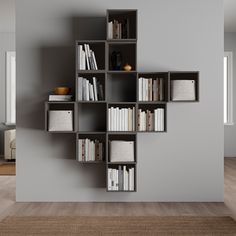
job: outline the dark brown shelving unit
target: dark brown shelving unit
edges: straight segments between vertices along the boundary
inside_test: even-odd
[[[179,101],[182,102],[195,102],[199,101],[199,72],[195,71],[148,72],[138,72],[137,65],[137,10],[129,9],[122,9],[116,10],[107,10],[106,20],[107,30],[105,40],[76,40],[76,53],[75,90],[75,101],[71,102],[45,102],[45,130],[48,131],[48,110],[73,110],[74,114],[73,126],[74,128],[72,132],[55,131],[52,133],[76,133],[76,159],[79,163],[84,165],[89,164],[104,164],[106,171],[106,179],[103,181],[107,183],[106,191],[111,192],[136,192],[137,190],[137,134],[160,133],[167,132],[167,102],[176,102],[171,100],[171,81],[179,79],[196,80],[196,100],[192,101]],[[135,107],[135,131],[112,131],[108,130],[108,124],[109,120],[108,111],[109,107],[115,107],[124,108]],[[134,191],[115,190],[108,190],[108,168],[111,167],[117,168],[125,165],[127,168],[134,167]],[[139,77],[148,78],[163,78],[164,91],[164,99],[161,101],[139,101]],[[154,111],[153,110],[157,108],[164,108],[164,131],[138,131],[138,109]],[[93,77],[96,77],[100,84],[102,84],[104,93],[104,99],[97,101],[78,101],[78,77],[82,77],[88,79],[91,83]],[[78,161],[78,140],[81,139],[100,140],[103,144],[103,161]],[[134,162],[110,162],[110,151],[109,142],[113,140],[134,141]],[[88,43],[90,47],[94,52],[97,60],[98,70],[78,70],[78,45],[83,45]],[[128,22],[128,32],[127,37],[118,39],[112,39],[108,38],[108,23],[115,20],[122,22]],[[111,55],[114,50],[122,54],[121,66],[120,70],[113,70],[111,62]],[[123,66],[127,63],[132,66],[132,71],[124,71]]]

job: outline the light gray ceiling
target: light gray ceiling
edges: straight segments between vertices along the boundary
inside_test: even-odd
[[[15,32],[15,0],[0,0],[0,32]]]
[[[224,22],[225,32],[236,32],[236,0],[224,0]]]

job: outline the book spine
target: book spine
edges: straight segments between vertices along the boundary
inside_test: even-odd
[[[98,101],[97,90],[97,81],[96,77],[93,77],[93,83],[94,97],[95,101]]]
[[[82,62],[81,58],[82,60],[81,55],[81,49],[82,45],[78,45],[77,50],[77,55],[78,63],[77,67],[78,65],[78,70],[81,70],[81,62]]]
[[[111,176],[112,178],[111,174],[111,170],[112,169],[108,168],[107,180],[108,184],[108,191],[111,191],[112,190],[111,185]]]
[[[90,67],[88,53],[87,46],[88,45],[84,44],[85,53],[86,63],[87,67],[86,65],[87,70],[90,70]]]

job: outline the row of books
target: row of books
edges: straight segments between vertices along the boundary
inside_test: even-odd
[[[162,78],[158,78],[154,79],[150,78],[141,78],[143,77],[139,78],[139,101],[164,101],[164,79]]]
[[[165,130],[164,123],[165,125],[164,109],[162,108],[157,108],[152,112],[148,110],[146,111],[142,111],[140,108],[138,111],[138,131],[161,131],[161,132]]]
[[[78,69],[81,70],[98,70],[98,68],[94,51],[90,49],[90,48],[89,44],[86,44],[82,45],[78,45]],[[84,50],[83,48],[84,46]]]
[[[87,79],[82,77],[78,77],[78,84],[77,82],[78,89],[77,87],[78,95],[78,100],[81,101],[95,101],[104,100],[104,95],[102,83],[101,85],[95,76],[92,79],[92,83]]]
[[[79,161],[102,161],[103,159],[103,144],[97,140],[83,139],[79,139],[78,142],[79,155],[78,158]]]
[[[108,39],[125,39],[129,38],[129,20],[127,19],[122,20],[124,21],[120,21],[114,20],[109,22],[108,25]]]
[[[49,101],[66,101],[64,102],[72,101],[72,97],[74,96],[70,95],[49,95]]]
[[[111,131],[135,131],[135,107],[131,108],[124,108],[112,107],[108,109],[108,130]]]
[[[135,172],[134,174],[134,167],[129,168],[125,165],[121,166],[120,164],[118,167],[119,168],[108,168],[108,190],[111,191],[134,191],[135,186],[134,181],[135,177],[134,179]]]

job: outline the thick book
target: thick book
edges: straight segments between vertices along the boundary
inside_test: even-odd
[[[196,100],[196,96],[195,89],[196,89],[195,80],[171,80],[171,100],[174,101],[181,101],[188,100],[192,101]]]
[[[72,95],[49,95],[49,101],[72,101]]]
[[[133,162],[134,160],[134,142],[132,141],[112,140],[114,141],[110,141],[110,161],[113,162]]]
[[[52,111],[48,111],[48,130],[51,131],[73,131],[73,111],[71,110],[50,110]]]

